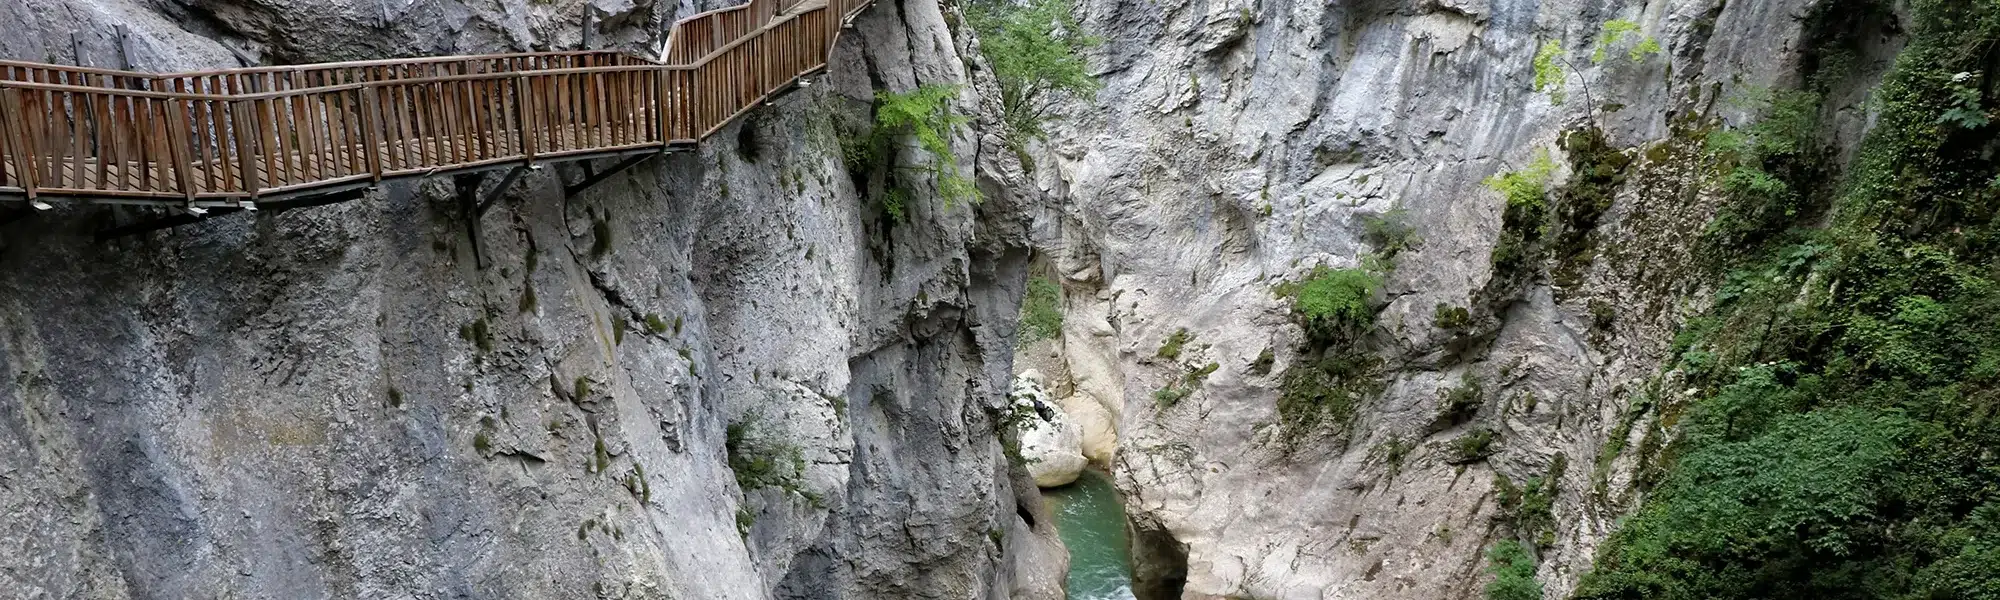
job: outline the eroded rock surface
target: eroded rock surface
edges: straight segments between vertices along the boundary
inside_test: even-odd
[[[1446,1],[1326,2],[1275,0],[1223,2],[1084,0],[1080,16],[1104,44],[1090,55],[1105,85],[1093,102],[1072,104],[1037,157],[1039,183],[1068,199],[1062,235],[1046,269],[1062,278],[1066,321],[1054,384],[1101,395],[1118,416],[1117,477],[1134,517],[1184,548],[1187,598],[1474,598],[1485,581],[1483,550],[1499,537],[1519,535],[1535,545],[1548,598],[1565,596],[1631,499],[1627,483],[1642,441],[1627,412],[1648,391],[1678,389],[1653,379],[1675,328],[1703,299],[1690,250],[1717,203],[1695,161],[1701,128],[1751,119],[1758,91],[1790,84],[1804,61],[1811,0],[1622,2]],[[1278,284],[1302,281],[1321,267],[1387,270],[1371,306],[1374,324],[1353,346],[1374,357],[1351,382],[1365,399],[1305,431],[1289,430],[1277,409],[1288,371],[1340,367],[1319,362]],[[1537,164],[1548,157],[1550,197],[1560,215],[1544,253],[1524,265],[1496,265],[1506,201],[1482,180]],[[1495,489],[1502,475],[1517,485],[1539,476],[1553,482],[1553,528],[1532,533],[1507,529]],[[1865,119],[1865,83],[1887,66],[1881,56],[1861,56],[1843,92],[1839,146],[1851,146]],[[1848,32],[1864,46],[1893,47],[1893,28],[1876,24]],[[1537,91],[1537,53],[1550,42],[1557,50],[1540,70],[1554,78]],[[1614,43],[1606,34],[1614,18],[1637,29]]]
[[[1058,598],[1065,558],[1025,471],[1008,465],[993,419],[1006,406],[1015,318],[1035,214],[1045,209],[1007,153],[990,151],[991,103],[936,3],[883,1],[848,31],[822,84],[780,97],[691,152],[658,157],[570,198],[560,188],[583,177],[575,165],[547,167],[524,178],[500,206],[472,225],[490,266],[476,268],[468,225],[459,218],[451,179],[391,186],[354,203],[228,218],[104,244],[90,241],[95,228],[155,216],[128,209],[63,208],[0,228],[0,591],[7,598],[385,597],[578,598]],[[159,71],[291,62],[574,47],[584,2],[462,2],[29,0],[0,7],[15,28],[0,44],[0,57],[72,63],[77,31],[87,64]],[[961,111],[981,119],[955,142],[987,201],[947,206],[920,189],[905,222],[885,217],[865,176],[843,163],[839,127],[865,127],[876,89],[907,90],[925,83],[964,83]],[[672,18],[703,6],[597,1],[605,43],[644,52]],[[112,24],[130,26],[120,54]]]

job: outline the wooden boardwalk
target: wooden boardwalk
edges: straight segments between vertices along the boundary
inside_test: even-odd
[[[373,186],[385,180],[552,162],[651,153],[696,143],[767,98],[823,68],[842,29],[870,0],[752,0],[746,4],[696,15],[673,25],[663,63],[614,52],[568,52],[442,57],[157,74],[0,61],[0,196],[45,206],[48,199],[208,208],[313,196]]]

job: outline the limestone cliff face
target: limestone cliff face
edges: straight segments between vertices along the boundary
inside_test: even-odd
[[[884,1],[860,18],[818,84],[776,99],[692,152],[654,158],[583,193],[565,198],[558,178],[580,179],[574,164],[535,171],[474,225],[491,266],[479,270],[448,179],[394,186],[347,204],[226,219],[104,244],[90,241],[92,230],[145,215],[99,208],[60,209],[0,228],[0,598],[357,597],[438,598],[1057,598],[1063,557],[1024,470],[1008,467],[992,417],[1005,406],[1019,293],[1040,198],[978,126],[957,141],[986,201],[949,206],[919,194],[905,223],[885,217],[864,174],[843,163],[835,122],[866,123],[874,90],[961,82],[963,111],[990,120],[991,107],[936,3]],[[570,47],[585,5],[572,2],[128,2],[120,0],[36,0],[0,8],[28,31],[0,40],[5,57],[70,63],[74,29],[90,65],[116,65],[113,24],[130,26],[125,55],[141,70],[229,67],[241,60],[301,61]],[[607,42],[644,50],[657,26],[696,6],[599,2]]]
[[[1676,327],[1706,297],[1689,252],[1716,203],[1690,157],[1700,142],[1688,129],[1751,119],[1759,91],[1791,86],[1809,54],[1811,0],[1616,2],[1484,0],[1326,2],[1274,0],[1221,2],[1084,0],[1080,10],[1088,29],[1105,41],[1090,57],[1106,85],[1092,103],[1074,105],[1039,156],[1041,184],[1068,199],[1063,235],[1050,267],[1063,278],[1068,319],[1057,352],[1067,388],[1118,413],[1116,473],[1137,522],[1163,558],[1140,573],[1171,598],[1183,552],[1186,598],[1459,598],[1479,595],[1485,546],[1517,531],[1497,528],[1496,475],[1521,483],[1555,472],[1554,528],[1538,558],[1550,597],[1564,597],[1631,498],[1626,490],[1635,452],[1606,451],[1609,437],[1629,432],[1624,449],[1641,447],[1643,426],[1622,425],[1629,403],[1648,388],[1680,393],[1655,371]],[[1348,424],[1317,428],[1289,445],[1276,406],[1287,370],[1313,368],[1302,332],[1275,284],[1302,279],[1316,267],[1356,267],[1369,254],[1393,256],[1372,329],[1357,344],[1382,362]],[[1549,253],[1521,269],[1495,271],[1493,252],[1503,233],[1504,199],[1481,180],[1535,164],[1538,152],[1550,153],[1557,224]],[[1866,124],[1864,81],[1881,73],[1893,28],[1863,23],[1842,32],[1866,50],[1831,119],[1848,146]],[[1367,234],[1369,220],[1399,212],[1415,238],[1398,253]],[[1484,429],[1494,432],[1491,458],[1457,460],[1449,444]],[[1472,412],[1441,420],[1448,391],[1477,380]],[[1155,402],[1155,394],[1212,365],[1199,389],[1175,402]],[[1537,52],[1554,43],[1545,67],[1565,89],[1536,91]],[[1565,195],[1588,184],[1603,204],[1589,208]],[[1191,336],[1172,359],[1159,350],[1182,328]],[[1614,41],[1612,19],[1637,28]],[[1440,308],[1466,311],[1440,322]]]

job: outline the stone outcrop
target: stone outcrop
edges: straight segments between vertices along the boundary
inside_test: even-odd
[[[131,210],[63,208],[0,228],[0,590],[7,597],[1059,598],[1065,558],[1027,472],[1008,463],[994,417],[1006,408],[1015,317],[1041,199],[989,134],[994,101],[936,3],[882,1],[843,38],[827,76],[752,113],[693,152],[658,157],[570,198],[559,178],[581,179],[575,164],[533,172],[476,224],[490,267],[477,269],[449,180],[392,186],[349,204],[227,218],[104,244],[90,240],[95,229],[148,216]],[[76,31],[86,64],[147,70],[574,47],[587,4],[568,1],[445,2],[32,0],[0,6],[0,15],[22,26],[0,42],[0,57],[71,63]],[[931,83],[964,84],[959,110],[978,120],[954,142],[986,200],[948,205],[919,188],[903,222],[885,216],[867,172],[894,164],[847,165],[840,137],[866,134],[873,93]],[[603,43],[645,52],[672,19],[705,6],[598,1]],[[129,26],[121,53],[114,24]]]
[[[1037,486],[1044,488],[1060,487],[1074,482],[1087,463],[1082,451],[1083,435],[1077,424],[1066,415],[1065,410],[1050,399],[1043,387],[1041,374],[1031,369],[1017,377],[1010,394],[1016,418],[1022,422],[1018,429],[1022,457]]]

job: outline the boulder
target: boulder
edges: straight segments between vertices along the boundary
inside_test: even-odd
[[[1082,452],[1083,432],[1076,422],[1068,417],[1062,408],[1050,400],[1039,372],[1031,369],[1016,378],[1010,396],[1021,419],[1019,426],[1020,453],[1037,485],[1044,488],[1059,487],[1074,482],[1088,462]]]

